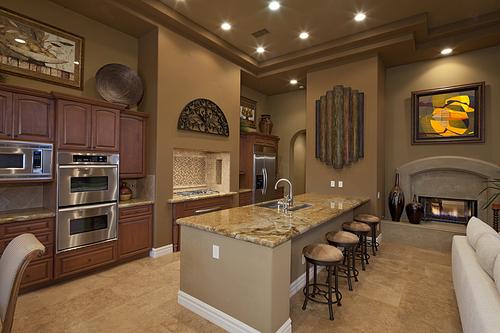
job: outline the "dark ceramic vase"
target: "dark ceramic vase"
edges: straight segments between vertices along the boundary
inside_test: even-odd
[[[419,224],[423,216],[424,210],[424,208],[422,204],[418,202],[417,201],[416,195],[414,195],[413,202],[409,203],[406,207],[406,212],[410,223],[415,224]]]
[[[130,188],[128,187],[127,186],[126,182],[122,182],[122,184],[119,189],[119,200],[122,201],[128,200],[131,198],[132,194],[132,192]]]
[[[395,186],[391,190],[389,194],[388,202],[389,206],[389,210],[393,221],[399,222],[403,211],[405,202],[404,195],[399,185],[399,174],[396,174],[396,179]]]
[[[271,134],[273,126],[273,122],[271,121],[270,116],[269,114],[264,114],[261,116],[261,120],[259,124],[259,128],[261,133]]]

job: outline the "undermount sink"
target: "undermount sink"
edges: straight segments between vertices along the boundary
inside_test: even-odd
[[[258,204],[257,206],[265,208],[276,209],[278,208],[278,201],[273,201],[271,202],[270,202],[262,204]],[[310,204],[304,203],[305,204],[295,205],[288,209],[288,211],[296,211],[305,208],[313,206],[314,205]]]

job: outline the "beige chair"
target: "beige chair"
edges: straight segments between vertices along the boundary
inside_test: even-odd
[[[30,234],[22,234],[13,239],[7,246],[0,259],[0,315],[2,322],[2,329],[1,333],[7,333],[11,331],[18,294],[21,281],[27,266],[34,257],[43,255],[45,251],[45,247],[38,241],[34,235]]]

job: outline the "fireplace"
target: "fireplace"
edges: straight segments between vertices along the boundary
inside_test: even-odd
[[[419,196],[418,200],[424,207],[424,215],[422,220],[427,221],[435,221],[453,223],[462,224],[466,225],[469,219],[473,216],[477,217],[477,200],[458,199],[434,197]]]

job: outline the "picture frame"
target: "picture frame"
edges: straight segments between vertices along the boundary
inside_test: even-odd
[[[411,113],[412,145],[427,144],[466,143],[484,143],[484,123],[485,101],[484,93],[485,89],[485,82],[480,82],[425,90],[415,91],[411,92]]]
[[[83,90],[84,38],[2,7],[0,7],[0,72],[59,85],[76,89]]]
[[[240,96],[240,118],[244,119],[250,128],[256,128],[256,124],[255,120],[256,116],[256,110],[257,102],[247,98]]]

